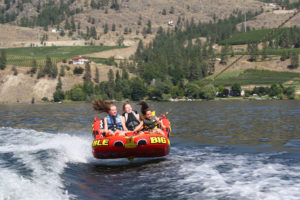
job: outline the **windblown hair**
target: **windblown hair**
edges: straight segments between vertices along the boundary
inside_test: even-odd
[[[138,105],[141,105],[141,112],[144,116],[145,115],[147,111],[151,111],[151,110],[148,105],[145,101],[141,101]]]
[[[108,113],[110,109],[114,104],[112,102],[108,101],[104,100],[106,101],[102,101],[101,99],[97,99],[92,103],[93,105],[94,110],[98,111],[100,113],[104,112]]]
[[[125,109],[126,104],[127,105],[131,105],[130,104],[129,102],[126,102],[124,103],[122,109],[123,107],[123,112]]]

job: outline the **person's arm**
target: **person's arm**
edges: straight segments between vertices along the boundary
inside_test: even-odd
[[[160,119],[156,117],[156,120],[159,125],[160,123],[161,128],[164,129],[166,128],[163,124],[161,120]]]
[[[108,132],[107,117],[104,117],[104,128],[105,132]]]
[[[121,116],[121,120],[123,128],[124,131],[128,131],[128,130],[125,123],[125,117],[123,116]]]
[[[140,123],[142,121],[139,114],[137,113],[136,115]]]
[[[134,132],[137,132],[141,130],[143,126],[143,121],[141,121],[139,125],[134,129]]]

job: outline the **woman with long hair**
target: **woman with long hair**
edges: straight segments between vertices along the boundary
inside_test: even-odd
[[[104,123],[105,135],[106,136],[116,135],[125,136],[125,134],[128,130],[125,125],[125,121],[124,117],[118,114],[116,105],[109,101],[103,101],[99,99],[98,99],[93,102],[93,108],[100,113],[104,112],[108,114],[104,119]]]
[[[141,105],[141,112],[143,115],[141,123],[134,129],[135,132],[142,131],[147,131],[151,133],[156,133],[164,135],[164,132],[161,130],[163,129],[158,128],[158,124],[159,126],[160,124],[161,128],[165,128],[165,127],[162,122],[158,117],[152,115],[152,111],[149,107],[147,103],[144,101],[140,102],[139,105]]]

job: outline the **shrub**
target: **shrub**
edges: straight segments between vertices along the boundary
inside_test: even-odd
[[[60,90],[56,90],[53,95],[54,102],[58,102],[64,100],[65,96],[64,92]]]
[[[232,86],[231,91],[232,89],[232,96],[241,96],[241,88],[240,84],[236,83],[235,82]]]
[[[41,100],[44,102],[49,102],[49,99],[47,97],[43,97]]]
[[[13,67],[12,69],[14,77],[15,76],[19,75],[18,74],[18,72],[16,68],[16,67]]]
[[[204,87],[200,90],[200,98],[209,100],[213,100],[214,99],[216,95],[216,91],[214,86],[211,84],[208,85]]]
[[[83,89],[79,87],[75,87],[71,89],[70,93],[70,97],[72,101],[82,101],[86,100],[86,95],[83,90]]]
[[[75,67],[73,71],[74,74],[77,75],[75,74],[79,75],[83,73],[84,69],[81,67]]]

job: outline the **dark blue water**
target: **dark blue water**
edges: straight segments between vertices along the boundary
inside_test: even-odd
[[[94,159],[91,153],[91,123],[95,114],[89,104],[17,105],[0,105],[0,200],[13,199],[143,199],[272,199],[300,199],[300,101],[235,101],[231,102],[192,102],[170,103],[150,103],[157,110],[157,114],[169,112],[168,116],[172,123],[173,133],[171,137],[171,153],[164,158],[142,159],[137,159],[131,164],[126,159],[110,160],[100,160]]]

